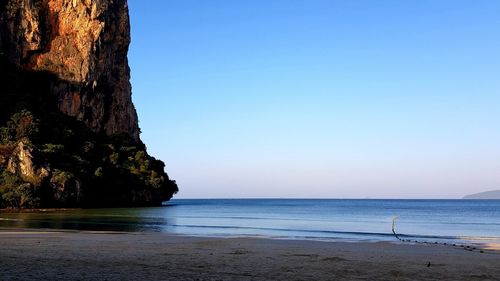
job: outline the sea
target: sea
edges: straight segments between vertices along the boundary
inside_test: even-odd
[[[26,228],[95,231],[156,232],[183,235],[215,237],[260,237],[264,238],[359,242],[398,241],[398,237],[403,240],[419,243],[480,244],[487,243],[500,244],[500,200],[368,200],[326,199],[175,199],[165,203],[163,207],[146,208],[90,209],[50,210],[30,212],[0,212],[0,228]]]

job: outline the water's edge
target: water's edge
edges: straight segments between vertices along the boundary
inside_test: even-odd
[[[463,244],[474,245],[495,243],[500,244],[500,200],[360,200],[310,199],[174,199],[163,207],[155,208],[115,209],[72,209],[58,210],[0,211],[0,228],[19,229],[55,229],[80,231],[157,232],[204,237],[257,237],[277,239],[290,239],[324,241],[336,241],[393,242],[398,241],[392,232],[392,221],[396,216],[396,230],[399,237],[406,242],[431,244],[432,243],[456,245]]]

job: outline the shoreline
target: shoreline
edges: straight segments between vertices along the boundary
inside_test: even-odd
[[[323,241],[352,241],[356,242],[393,241],[397,239],[406,243],[429,244],[440,244],[476,247],[487,244],[497,248],[500,244],[499,227],[491,213],[498,209],[498,204],[469,203],[465,204],[452,204],[445,200],[435,200],[440,203],[401,203],[409,208],[399,209],[402,199],[391,202],[384,200],[358,205],[347,200],[334,201],[322,198],[323,204],[317,204],[304,198],[298,201],[283,199],[286,204],[277,204],[273,199],[267,200],[236,199],[220,200],[206,199],[200,200],[172,199],[173,205],[154,208],[54,209],[8,210],[0,211],[0,227],[23,228],[42,228],[117,231],[161,231],[199,236],[226,237],[263,235],[268,238]],[[433,219],[414,219],[427,215],[427,208],[443,212],[443,216]],[[298,218],[290,214],[289,208],[295,208],[305,215]],[[357,211],[363,214],[362,222],[356,222],[361,219],[348,208],[355,206]],[[465,216],[456,214],[456,210],[470,210]],[[312,212],[308,209],[310,205],[317,206],[321,211]],[[399,220],[395,232],[394,217],[405,218]],[[241,212],[241,206],[247,206],[246,212]],[[267,211],[269,206],[270,213],[260,214]],[[323,218],[322,213],[330,214]],[[213,208],[214,204],[221,208]],[[391,218],[393,228],[391,233]],[[476,223],[479,218],[481,223]]]
[[[487,250],[483,253],[438,245],[406,244],[387,242],[326,242],[306,240],[275,239],[264,237],[205,237],[153,232],[117,232],[23,229],[12,229],[0,228],[0,274],[3,280],[72,280],[76,279],[139,280],[337,280],[495,280],[500,274],[500,252]]]
[[[472,237],[471,239],[456,238],[461,242],[450,243],[433,241],[422,241],[407,239],[401,239],[391,234],[395,240],[386,240],[346,238],[332,238],[310,237],[277,236],[263,235],[241,234],[201,234],[179,233],[149,230],[142,231],[108,230],[70,229],[72,228],[63,229],[53,228],[32,228],[6,227],[0,226],[0,235],[12,231],[18,233],[26,232],[41,233],[78,233],[101,234],[148,234],[155,234],[169,236],[191,237],[213,239],[262,239],[294,241],[333,243],[358,243],[362,244],[379,243],[385,243],[399,245],[423,245],[441,247],[446,247],[459,250],[477,251],[482,253],[486,251],[498,252],[500,255],[500,242],[498,237],[488,237],[482,240],[495,240],[496,243],[482,243]],[[399,236],[402,234],[396,234]]]

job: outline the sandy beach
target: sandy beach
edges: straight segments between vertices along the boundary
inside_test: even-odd
[[[500,280],[500,253],[494,250],[470,251],[450,246],[377,243],[322,242],[253,238],[209,238],[172,235],[161,233],[134,233],[46,231],[2,229],[0,233],[0,280],[7,280],[455,280]]]

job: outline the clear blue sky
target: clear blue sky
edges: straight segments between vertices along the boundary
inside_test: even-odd
[[[132,43],[129,54],[132,71],[133,99],[138,111],[143,140],[151,153],[166,162],[168,173],[180,184],[179,198],[264,197],[367,198],[456,198],[466,194],[491,189],[500,189],[500,16],[500,1],[421,0],[369,1],[299,0],[153,0],[129,0],[132,30]]]

